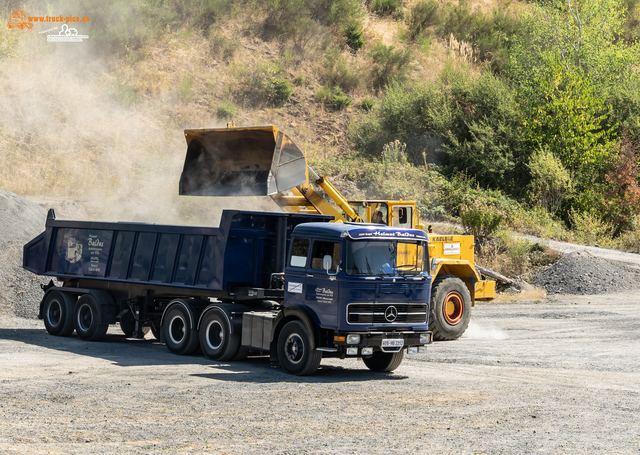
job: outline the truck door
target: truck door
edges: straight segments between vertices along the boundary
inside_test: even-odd
[[[284,306],[305,305],[304,289],[309,259],[308,259],[311,241],[306,238],[296,238],[292,240],[291,253],[286,266],[285,299]]]
[[[331,241],[321,240],[313,240],[311,259],[306,275],[305,286],[305,296],[306,304],[317,316],[322,323],[323,328],[337,328],[338,320],[338,313],[339,281],[337,276],[339,271],[341,252],[340,243]],[[325,256],[331,257],[331,262],[329,270],[323,269],[323,264]]]

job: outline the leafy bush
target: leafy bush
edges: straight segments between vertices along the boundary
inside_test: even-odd
[[[426,34],[429,27],[440,24],[440,18],[438,12],[438,3],[434,0],[420,0],[410,11],[407,20],[407,34],[409,39],[415,41],[425,34]]]
[[[318,99],[331,107],[336,110],[341,110],[349,106],[353,102],[353,98],[350,97],[344,94],[340,87],[336,86],[323,86],[316,91],[316,96]]]
[[[323,77],[327,84],[331,86],[338,86],[347,92],[352,92],[360,87],[362,83],[362,75],[359,70],[356,59],[351,55],[347,53],[342,53],[337,49],[331,49],[325,54],[323,62],[324,70]]]
[[[280,107],[286,103],[293,92],[293,87],[289,81],[282,77],[282,69],[278,64],[257,64],[256,70],[252,71],[241,65],[233,69],[233,74],[239,79],[239,83],[237,97],[244,101],[249,101],[253,104],[258,106],[264,104]]]
[[[368,98],[365,98],[360,101],[360,109],[365,112],[368,112],[372,110],[374,106],[374,101]]]
[[[183,77],[179,86],[179,97],[182,101],[189,102],[194,98],[195,94],[193,90],[193,78],[188,75]]]
[[[129,85],[125,82],[118,78],[117,78],[112,85],[112,93],[116,100],[118,100],[124,107],[128,108],[132,106],[136,101],[137,95],[134,89]]]
[[[268,80],[267,81],[264,88],[266,97],[273,106],[280,107],[286,103],[294,90],[290,82],[285,79],[277,77],[275,77]]]
[[[227,101],[227,102],[220,103],[217,107],[216,112],[217,117],[226,120],[230,120],[236,116],[237,111],[235,105],[231,102]]]
[[[371,4],[371,10],[376,13],[380,15],[396,15],[400,13],[402,5],[402,0],[373,0]]]
[[[386,46],[381,42],[377,42],[368,53],[373,63],[372,70],[372,86],[376,89],[381,89],[395,82],[402,83],[406,80],[412,57],[411,50],[408,48],[404,50],[395,48],[395,46]]]
[[[346,43],[352,50],[356,51],[360,49],[364,46],[365,42],[361,28],[359,23],[349,23],[344,32]]]
[[[573,188],[573,183],[570,174],[564,167],[559,159],[547,149],[538,149],[532,156],[528,165],[532,178],[529,187],[529,198],[533,206],[537,204],[553,215],[559,210],[562,202],[566,194],[571,192]]]
[[[472,201],[465,201],[460,207],[459,211],[462,224],[465,230],[476,237],[476,241],[480,246],[491,236],[496,232],[505,218],[505,215],[498,211],[495,206],[491,206],[484,200],[477,199]]]

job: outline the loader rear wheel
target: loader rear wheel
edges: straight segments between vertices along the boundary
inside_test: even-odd
[[[380,372],[391,372],[398,368],[404,359],[404,348],[398,352],[394,353],[375,352],[369,357],[362,357],[365,364],[371,371]]]
[[[239,334],[231,334],[231,325],[227,315],[222,310],[213,308],[205,313],[200,324],[200,328],[199,335],[201,348],[206,357],[212,360],[225,361],[233,359],[238,352],[241,340]]]
[[[191,326],[190,317],[188,312],[182,305],[175,305],[170,308],[164,317],[162,328],[162,337],[168,348],[171,352],[180,355],[189,355],[194,353],[199,347],[199,343],[198,330]]]
[[[99,341],[106,335],[108,328],[108,324],[103,324],[101,320],[102,318],[100,307],[95,297],[91,294],[84,294],[76,302],[74,310],[73,322],[77,335],[82,339],[86,341]]]
[[[459,338],[467,328],[470,320],[471,312],[471,298],[469,290],[462,280],[452,275],[444,275],[436,278],[432,286],[431,307],[429,322],[429,328],[433,333],[433,340],[438,341],[453,340]]]
[[[313,374],[318,368],[322,359],[322,352],[315,350],[312,340],[304,324],[301,321],[295,320],[287,323],[280,332],[278,339],[277,351],[279,362],[284,370],[288,373],[301,376]]]
[[[56,336],[68,336],[72,334],[74,330],[73,316],[74,306],[74,298],[66,292],[52,291],[46,297],[43,314],[45,327],[49,334]]]

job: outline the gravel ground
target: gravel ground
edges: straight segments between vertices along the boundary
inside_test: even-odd
[[[104,342],[84,342],[75,336],[64,338],[49,336],[35,315],[42,293],[38,286],[42,280],[20,269],[22,245],[43,230],[46,212],[41,206],[0,190],[0,454],[215,453],[272,453],[279,454],[352,453],[365,454],[417,452],[455,454],[559,454],[640,454],[640,429],[634,423],[640,410],[640,348],[640,298],[637,292],[618,293],[638,280],[632,265],[620,263],[617,253],[603,250],[607,260],[593,252],[570,253],[537,277],[550,293],[600,293],[596,295],[557,295],[537,302],[477,303],[469,329],[460,340],[432,344],[426,354],[409,356],[397,371],[389,374],[373,374],[358,360],[325,360],[317,374],[306,378],[293,377],[271,366],[267,358],[252,358],[242,363],[217,363],[200,356],[177,357],[153,339],[128,340],[113,326]]]
[[[127,340],[114,329],[103,343],[84,342],[74,336],[68,338],[50,337],[38,321],[6,316],[0,318],[0,454],[211,453],[331,454],[335,453],[552,454],[640,454],[640,428],[636,424],[640,406],[640,349],[640,306],[635,293],[603,296],[568,296],[539,303],[479,303],[474,309],[473,324],[461,340],[433,344],[427,353],[411,356],[392,374],[373,374],[358,360],[325,360],[315,376],[304,378],[289,376],[262,357],[232,364],[209,361],[199,356],[177,357],[152,340]]]

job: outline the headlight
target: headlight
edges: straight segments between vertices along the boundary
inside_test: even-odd
[[[421,353],[427,352],[427,347],[425,346],[421,346],[418,348],[418,352]]]
[[[372,355],[373,353],[373,347],[366,347],[362,348],[362,355]]]
[[[410,354],[416,354],[418,351],[418,347],[416,346],[411,346],[407,348],[407,353]]]
[[[347,340],[347,344],[359,344],[361,340],[361,336],[357,334],[348,334],[347,337],[346,342]]]
[[[348,348],[347,349],[347,355],[357,355],[358,353],[358,348],[354,347],[350,347]]]
[[[431,335],[429,334],[421,334],[420,337],[420,344],[430,344],[431,342]]]

